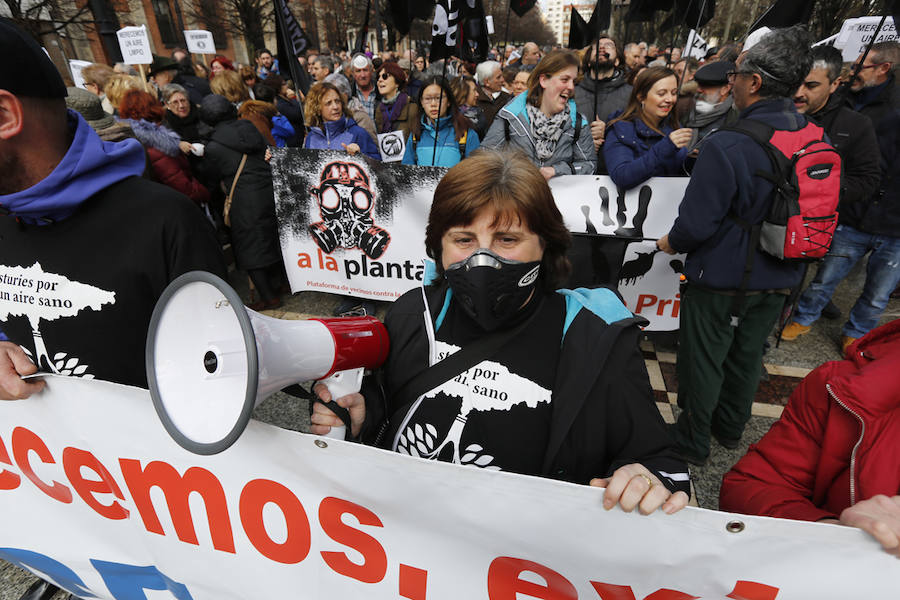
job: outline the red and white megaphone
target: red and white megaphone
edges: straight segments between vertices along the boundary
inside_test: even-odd
[[[178,277],[162,293],[151,318],[146,349],[146,368],[150,392],[157,413],[167,431],[178,444],[194,453],[208,455],[220,452],[231,446],[245,429],[255,406],[274,392],[299,382],[322,380],[335,399],[359,390],[364,369],[379,367],[387,357],[389,344],[387,332],[382,323],[373,317],[296,320],[283,320],[267,317],[245,308],[237,292],[219,277],[207,272],[193,271]],[[344,439],[344,427],[333,428],[329,436]]]

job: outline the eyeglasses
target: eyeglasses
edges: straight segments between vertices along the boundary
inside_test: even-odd
[[[886,63],[872,63],[874,64],[864,65],[861,67],[859,67],[859,71],[866,70],[864,69],[874,68]]]
[[[421,99],[422,104],[440,103],[445,96],[426,96]]]
[[[737,75],[754,75],[750,72],[731,71],[726,73],[726,78],[729,83],[733,83]]]

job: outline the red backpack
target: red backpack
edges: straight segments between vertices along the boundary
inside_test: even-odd
[[[767,215],[761,223],[751,223],[731,213],[730,218],[751,235],[741,285],[732,303],[731,326],[737,326],[746,289],[750,279],[756,248],[786,262],[808,262],[822,258],[828,252],[838,221],[837,209],[841,187],[841,158],[837,151],[825,141],[823,128],[810,122],[797,131],[778,130],[760,121],[745,119],[726,129],[746,134],[763,148],[771,162],[772,171],[757,170],[755,174],[771,182],[774,186]],[[790,302],[795,302],[797,290],[793,290]]]
[[[762,122],[748,119],[739,121],[728,129],[743,133],[755,140],[766,152],[772,164],[772,172],[758,171],[754,173],[773,183],[772,204],[764,221],[757,225],[751,225],[739,219],[734,219],[757,240],[751,241],[751,249],[756,247],[777,258],[787,261],[811,261],[824,257],[830,246],[838,220],[837,208],[841,189],[841,157],[831,145],[824,141],[824,130],[809,121],[805,127],[795,131],[777,130]],[[753,231],[754,227],[760,227],[758,232]]]

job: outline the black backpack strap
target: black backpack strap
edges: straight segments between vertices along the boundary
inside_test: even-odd
[[[511,139],[510,126],[510,122],[506,119],[501,117],[503,122],[504,132],[504,138],[507,144],[509,144]]]
[[[576,113],[576,120],[573,137],[571,157],[569,165],[573,175],[575,173],[574,163],[576,158],[575,154],[582,127],[582,120],[581,115]]]
[[[467,130],[463,135],[458,141],[458,147],[460,155],[460,160],[466,159],[467,136],[468,132]]]
[[[417,148],[418,140],[414,132],[411,137],[412,143],[412,149],[413,155],[414,165],[418,165]]]

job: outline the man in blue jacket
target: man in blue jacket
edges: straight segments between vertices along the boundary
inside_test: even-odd
[[[683,410],[672,432],[682,457],[695,464],[704,464],[709,454],[711,434],[725,447],[737,447],[749,415],[759,379],[763,346],[783,306],[787,292],[801,282],[801,267],[786,263],[754,249],[752,274],[737,312],[738,319],[731,318],[748,254],[750,235],[739,223],[758,224],[766,217],[771,201],[772,184],[755,173],[773,169],[762,147],[747,135],[733,131],[720,131],[708,137],[701,151],[674,224],[668,235],[660,239],[657,246],[667,253],[687,252],[685,267],[687,284],[682,296],[680,340],[677,363],[678,403]],[[729,74],[735,104],[742,119],[759,120],[779,130],[797,131],[808,123],[796,110],[790,98],[810,69],[809,37],[802,25],[770,32],[738,59],[735,71]]]

